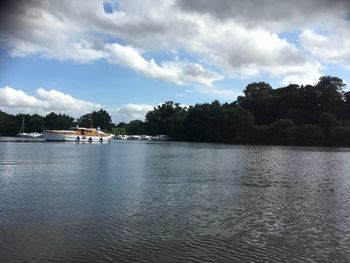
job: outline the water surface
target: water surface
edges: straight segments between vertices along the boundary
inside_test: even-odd
[[[110,144],[88,144],[31,142],[23,143],[0,142],[0,254],[3,262],[350,262],[350,149],[343,148],[339,149],[292,147],[240,146],[232,145],[158,142],[115,141]]]

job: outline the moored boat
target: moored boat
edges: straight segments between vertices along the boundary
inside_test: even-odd
[[[63,141],[67,142],[88,143],[108,143],[113,138],[106,133],[102,131],[98,128],[97,129],[93,128],[73,127],[68,130],[44,130],[42,134],[46,141]]]
[[[117,135],[117,137],[116,135],[114,139],[119,140],[127,140],[128,139],[128,135]]]
[[[23,116],[21,127],[19,133],[18,132],[17,137],[34,138],[41,138],[42,136],[42,134],[37,132],[31,132],[29,133],[25,132],[25,117]]]

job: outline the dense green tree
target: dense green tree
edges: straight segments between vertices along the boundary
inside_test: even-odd
[[[74,124],[74,118],[69,116],[70,115],[62,114],[57,114],[53,112],[52,112],[44,117],[45,125],[47,129],[67,129],[73,126]]]
[[[277,119],[276,121],[271,124],[268,131],[269,131],[270,138],[269,139],[270,143],[276,144],[289,145],[293,144],[295,139],[296,127],[293,121],[292,121],[288,119]]]
[[[319,80],[315,87],[317,93],[318,105],[321,112],[329,112],[336,115],[339,115],[341,109],[341,105],[343,101],[343,89],[345,85],[341,79],[336,77],[326,76],[322,76]]]
[[[130,121],[125,127],[128,135],[136,135],[145,134],[145,123],[143,121],[139,120],[132,120],[134,121]]]
[[[45,121],[44,117],[41,116],[37,114],[30,115],[26,123],[28,133],[29,132],[42,132],[42,131],[45,126]]]
[[[322,130],[325,136],[325,143],[328,144],[330,143],[330,134],[332,129],[339,124],[338,120],[336,118],[333,114],[328,112],[325,112],[321,114],[319,118],[318,124]]]
[[[245,96],[238,96],[238,103],[244,108],[248,110],[253,114],[255,118],[255,122],[259,125],[273,122],[276,116],[276,112],[277,102],[278,97],[274,93],[272,87],[267,83],[263,82],[255,83],[248,84],[244,91]]]
[[[253,125],[253,116],[249,111],[234,103],[230,104],[226,103],[222,105],[217,101],[210,103],[198,104],[189,107],[187,116],[184,122],[184,131],[186,140],[194,141],[229,142],[247,142],[251,134],[251,130]]]
[[[346,92],[345,92],[343,96],[343,101],[342,106],[341,113],[339,117],[347,121],[350,121],[350,91]]]
[[[121,127],[123,128],[117,127],[113,127],[111,131],[112,134],[117,135],[126,135],[127,133],[126,127]]]
[[[77,121],[78,125],[84,127],[91,127],[95,128],[99,127],[103,130],[111,130],[112,126],[111,117],[107,111],[101,109],[101,110],[86,114],[80,117]]]
[[[349,147],[350,145],[350,126],[337,126],[332,129],[330,136],[330,145],[337,146],[345,146]]]
[[[30,115],[28,114],[17,114],[16,116],[17,126],[18,131],[17,131],[18,133],[20,129],[24,118],[24,132],[28,132],[26,133],[33,132],[42,132],[45,126],[45,122],[44,117],[41,116],[37,114]]]
[[[111,122],[111,117],[106,111],[102,110],[83,115],[77,122],[81,126],[90,127],[92,122],[94,128],[99,126],[103,129],[112,129],[115,134],[146,134],[155,135],[165,134],[177,140],[208,142],[249,143],[264,144],[350,146],[350,92],[344,92],[345,85],[341,79],[329,76],[320,78],[316,84],[301,86],[293,84],[280,88],[274,89],[266,82],[255,82],[246,86],[243,96],[239,96],[236,102],[221,104],[218,100],[210,103],[199,103],[187,108],[171,101],[163,103],[147,113],[145,122],[138,120],[131,121],[127,124],[122,122],[116,125]],[[26,121],[26,132],[40,131],[44,128],[55,129],[65,129],[73,125],[73,119],[67,115],[51,113],[44,118],[38,115],[25,115],[20,114],[15,116],[0,111],[0,133],[7,135],[15,135],[18,131],[24,116]]]
[[[187,112],[186,108],[181,107],[179,103],[175,103],[171,101],[168,101],[153,109],[153,111],[149,111],[146,115],[146,120],[145,122],[147,133],[151,135],[158,135],[165,134],[175,139],[180,139],[182,131],[183,123],[185,119]]]
[[[321,128],[319,126],[312,124],[303,124],[296,130],[295,143],[299,145],[306,145],[315,146],[324,145],[325,139],[325,137],[323,133]]]
[[[126,123],[125,122],[121,122],[117,124],[116,127],[119,128],[125,128],[126,127]]]
[[[20,128],[20,124],[17,120],[16,117],[10,114],[0,111],[0,134],[4,136],[11,136],[17,134]]]

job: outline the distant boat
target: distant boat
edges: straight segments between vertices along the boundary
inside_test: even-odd
[[[146,140],[147,141],[152,139],[152,137],[148,135],[141,135],[140,140]]]
[[[23,116],[21,127],[19,133],[18,132],[17,137],[35,138],[39,138],[42,137],[42,134],[37,132],[26,133],[25,130],[25,117]]]
[[[95,129],[95,128],[94,128],[73,127],[68,130],[44,130],[42,134],[46,141],[63,141],[67,142],[88,143],[109,143],[112,138],[108,133],[102,132],[99,128]]]
[[[141,136],[139,135],[129,135],[127,139],[130,140],[141,140]]]
[[[21,127],[18,134],[16,135],[19,137],[27,137],[28,135],[28,133],[25,133],[25,117],[23,116]]]
[[[153,136],[150,138],[154,141],[166,141],[170,139],[169,136],[165,135],[156,135],[158,136]]]
[[[128,135],[118,135],[113,139],[122,140],[127,140],[128,139]]]

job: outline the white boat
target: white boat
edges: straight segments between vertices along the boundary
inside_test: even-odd
[[[127,139],[130,140],[141,140],[141,136],[139,135],[129,135]]]
[[[25,133],[25,117],[23,116],[21,127],[18,134],[17,133],[17,137],[28,137],[28,133]]]
[[[42,133],[35,132],[31,132],[30,134],[29,132],[27,137],[34,138],[42,138]]]
[[[165,141],[169,140],[169,136],[165,135],[159,135],[155,136],[152,136],[151,139],[155,141]]]
[[[128,135],[118,135],[113,139],[122,140],[127,140],[128,139]]]
[[[108,133],[102,132],[99,128],[95,129],[95,128],[94,128],[73,127],[68,130],[44,130],[42,134],[46,141],[63,141],[67,142],[86,143],[109,143],[112,138]]]
[[[115,135],[113,134],[108,134],[109,139],[114,139]]]
[[[17,133],[17,137],[34,138],[41,138],[42,136],[42,134],[37,132],[33,132],[27,133],[25,131],[25,118],[23,115],[23,118],[20,130],[18,134]]]
[[[145,141],[151,140],[152,137],[148,135],[141,135],[140,141],[141,140],[147,140]]]

